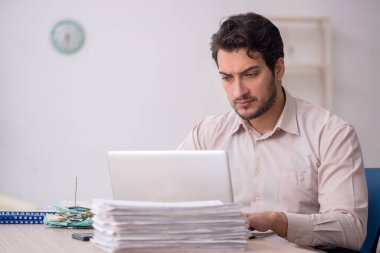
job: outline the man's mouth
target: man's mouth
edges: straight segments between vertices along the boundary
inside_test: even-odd
[[[237,106],[242,107],[244,108],[248,107],[251,102],[255,101],[255,99],[244,99],[240,100],[237,100],[235,101],[235,105],[239,105]]]

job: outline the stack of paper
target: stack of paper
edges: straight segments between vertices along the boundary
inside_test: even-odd
[[[249,234],[247,227],[246,221],[239,208],[236,204],[224,204],[219,201],[185,202],[175,203],[147,202],[124,201],[94,200],[92,210],[94,214],[93,221],[93,226],[95,231],[92,243],[110,252],[120,252],[130,250],[157,250],[161,251],[166,250],[207,250],[211,249],[222,250],[237,250],[246,248]]]

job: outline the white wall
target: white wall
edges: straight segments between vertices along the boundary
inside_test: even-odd
[[[79,199],[88,200],[95,197],[111,197],[105,155],[107,150],[150,149],[174,149],[187,134],[193,124],[205,116],[229,110],[209,49],[210,36],[217,30],[221,17],[235,13],[253,11],[269,16],[327,17],[331,20],[334,36],[334,111],[355,126],[361,140],[366,166],[380,166],[379,94],[380,78],[378,73],[380,54],[380,16],[380,2],[376,0],[327,0],[311,1],[299,0],[195,1],[127,1],[71,0],[44,1],[0,0],[0,192],[38,204],[44,207],[59,200],[73,198],[75,175],[79,178]],[[55,51],[50,42],[49,33],[55,23],[64,18],[74,18],[84,26],[87,41],[81,51],[73,55],[63,55]]]

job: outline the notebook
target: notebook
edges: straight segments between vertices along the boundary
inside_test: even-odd
[[[198,201],[211,200],[219,200],[225,203],[233,203],[233,195],[227,156],[226,152],[221,150],[193,151],[180,151],[108,151],[107,157],[113,195],[114,200],[154,201],[163,202]]]

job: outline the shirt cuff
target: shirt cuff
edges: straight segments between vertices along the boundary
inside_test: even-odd
[[[313,246],[318,245],[318,240],[312,236],[313,230],[312,222],[312,218],[310,214],[301,214],[289,213],[283,212],[287,216],[288,222],[287,237],[288,241],[292,242],[299,245],[309,245]]]

